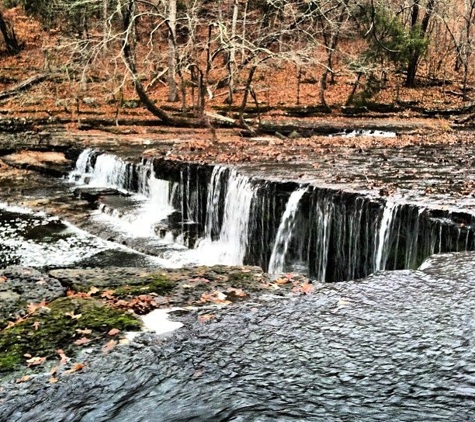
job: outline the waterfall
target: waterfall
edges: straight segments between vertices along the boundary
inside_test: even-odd
[[[223,219],[219,235],[215,241],[212,236],[212,230],[217,220],[210,217],[208,221],[209,225],[206,230],[206,236],[198,243],[197,252],[202,260],[211,263],[218,263],[228,265],[243,265],[249,237],[248,231],[249,227],[251,205],[255,192],[249,177],[238,174],[236,169],[232,169],[229,173],[223,212]],[[216,210],[218,190],[218,186],[221,182],[221,178],[215,173],[215,177],[211,180],[216,185],[209,189],[210,193],[208,197],[210,203],[213,208],[207,212],[216,215],[218,211]]]
[[[241,174],[235,169],[223,166],[214,167],[164,161],[128,163],[112,155],[86,150],[79,157],[71,179],[76,182],[98,187],[112,187],[128,193],[102,199],[102,205],[122,227],[126,227],[130,237],[144,236],[160,243],[155,253],[166,256],[172,266],[193,264],[258,265],[273,273],[285,271],[287,266],[321,281],[331,282],[361,278],[375,271],[389,269],[417,268],[429,254],[475,249],[475,217],[468,210],[459,212],[390,200],[381,205],[381,200],[367,195],[327,187],[311,186],[303,187],[296,183],[255,179]],[[119,204],[119,212],[114,212],[114,204]]]
[[[100,154],[90,149],[86,149],[80,155],[77,160],[75,170],[71,173],[70,180],[78,184],[85,184],[92,187],[108,187],[129,190],[130,187],[127,181],[131,179],[130,171],[133,167],[119,158],[110,154]]]
[[[290,195],[284,214],[282,216],[276,236],[269,263],[268,270],[269,274],[279,274],[283,272],[286,255],[293,233],[296,220],[295,219],[301,198],[307,190],[307,188],[299,188]]]
[[[391,201],[387,201],[384,207],[377,238],[375,260],[374,267],[374,271],[385,270],[387,261],[390,250],[389,240],[392,230],[392,224],[394,219],[394,215],[397,208],[395,203]]]
[[[217,233],[219,233],[220,223],[220,198],[221,200],[224,181],[224,177],[228,171],[227,167],[219,166],[215,166],[212,173],[209,185],[206,206],[206,217],[204,233],[204,237],[208,239],[213,240]]]
[[[108,210],[109,214],[117,220],[122,230],[140,237],[155,236],[154,228],[156,224],[163,220],[174,211],[171,201],[171,185],[169,181],[156,178],[153,171],[153,163],[144,161],[137,165],[130,164],[111,154],[98,154],[90,149],[86,149],[80,155],[76,163],[76,167],[69,178],[79,184],[85,184],[91,187],[113,188],[135,195],[130,202],[138,204],[132,211],[121,213],[114,209]],[[99,209],[104,211],[109,208],[102,204]]]

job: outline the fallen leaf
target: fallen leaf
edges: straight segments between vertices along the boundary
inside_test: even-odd
[[[6,282],[7,281],[7,277],[3,276],[0,276],[0,282]]]
[[[28,313],[32,314],[36,312],[37,310],[41,308],[45,308],[49,310],[50,309],[46,307],[46,303],[44,298],[40,303],[36,304],[31,303],[27,305],[27,307]]]
[[[99,292],[99,289],[98,288],[93,286],[94,287],[91,287],[87,294],[90,296],[95,294]]]
[[[290,280],[287,278],[281,278],[277,279],[273,282],[279,285],[285,284],[289,283]]]
[[[46,361],[46,357],[32,357],[26,361],[28,365],[28,367],[33,366],[39,365],[44,363]]]
[[[115,290],[105,290],[101,295],[102,298],[111,299],[113,299],[113,295],[115,292]]]
[[[314,292],[314,288],[313,284],[306,282],[304,283],[303,283],[301,287],[301,291],[306,294],[310,294]]]
[[[58,349],[57,352],[61,358],[60,363],[62,365],[66,364],[70,359],[66,356],[64,351],[62,349]]]
[[[108,335],[113,336],[114,336],[120,332],[120,330],[118,329],[114,329],[116,328],[112,329],[108,332]]]
[[[120,340],[119,339],[119,344],[122,345],[126,345],[130,344],[130,340],[128,338],[124,338]]]
[[[37,321],[36,320],[33,324],[34,329],[37,330],[38,330],[38,329],[40,325],[41,324]]]
[[[70,374],[81,370],[84,368],[85,364],[77,363],[69,370],[65,371],[66,374]]]
[[[243,297],[247,296],[246,293],[244,293],[242,289],[238,289],[230,287],[227,290],[227,292],[231,293],[231,294],[236,296]]]
[[[90,342],[90,338],[89,340],[87,337],[82,337],[82,338],[75,341],[74,344],[78,345],[82,345],[86,344]]]
[[[294,293],[297,293],[310,294],[314,292],[314,285],[308,282],[305,282],[301,285],[295,284],[295,288],[294,286],[291,291]]]
[[[112,340],[107,343],[107,344],[103,349],[103,353],[105,354],[112,350],[117,344],[118,343],[114,340]]]
[[[75,331],[80,334],[84,335],[88,335],[92,333],[92,330],[88,329],[76,329]]]
[[[209,321],[217,315],[213,314],[204,314],[206,315],[201,315],[199,318],[199,322],[201,322],[201,323]]]
[[[31,376],[26,375],[16,380],[16,383],[20,383],[29,381],[31,378]]]
[[[59,367],[60,366],[56,366],[52,368],[49,373],[50,373],[51,377],[52,376],[58,371]]]
[[[58,382],[58,378],[52,377],[50,377],[49,381],[50,383],[54,383]]]
[[[31,354],[27,353],[26,352],[23,356],[26,358],[30,358],[33,356]]]
[[[74,312],[72,311],[70,312],[68,312],[63,315],[68,316],[72,318],[73,319],[80,319],[82,316],[82,314],[74,314]]]

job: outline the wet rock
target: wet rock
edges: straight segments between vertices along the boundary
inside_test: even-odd
[[[96,203],[101,196],[106,196],[127,195],[122,193],[116,189],[104,187],[94,187],[82,186],[74,189],[74,195],[79,199],[83,199],[91,203]]]
[[[12,266],[0,270],[0,320],[13,320],[27,313],[27,305],[40,303],[43,300],[49,302],[66,294],[66,288],[62,286],[58,280],[36,269],[16,266]]]
[[[164,338],[149,334],[139,336],[134,343],[112,350],[108,355],[85,353],[78,358],[89,365],[80,373],[59,375],[60,383],[48,384],[48,376],[38,376],[22,384],[4,383],[0,396],[0,413],[5,420],[80,421],[181,421],[185,420],[214,421],[322,421],[358,420],[365,421],[392,420],[403,421],[450,420],[471,420],[475,407],[473,388],[473,312],[475,265],[464,255],[464,276],[459,278],[456,269],[440,270],[436,276],[424,271],[383,272],[362,281],[320,285],[314,294],[299,298],[247,303],[230,308],[213,310],[217,318],[202,322],[194,312],[175,317],[186,325],[169,337]],[[443,258],[434,258],[435,265],[459,260],[455,253]]]

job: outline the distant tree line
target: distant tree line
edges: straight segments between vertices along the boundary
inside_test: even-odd
[[[340,75],[350,76],[352,81],[347,104],[367,101],[386,84],[389,77],[396,82],[395,100],[400,86],[413,87],[421,83],[441,83],[452,70],[459,75],[464,98],[469,99],[470,82],[473,75],[472,63],[475,10],[475,0],[287,0],[4,0],[4,8],[20,6],[29,14],[40,20],[46,30],[58,28],[68,47],[73,71],[74,63],[85,81],[96,60],[107,60],[115,66],[125,66],[141,101],[157,117],[172,124],[176,121],[149,96],[150,89],[158,80],[168,85],[168,102],[178,102],[183,112],[193,110],[195,117],[203,118],[207,100],[215,95],[216,91],[226,88],[225,103],[234,105],[238,100],[242,111],[250,101],[258,102],[254,88],[256,75],[262,67],[286,63],[294,69],[297,82],[296,103],[300,101],[300,82],[307,71],[317,74],[318,99],[321,107],[327,107],[326,93],[328,85],[336,82]],[[12,25],[4,20],[0,10],[0,28],[8,53],[17,53],[21,48]],[[124,79],[117,76],[116,93],[120,92]]]

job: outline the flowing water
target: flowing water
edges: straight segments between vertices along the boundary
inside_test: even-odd
[[[319,281],[364,280],[329,283],[314,282],[315,291],[312,295],[288,298],[265,298],[222,309],[213,309],[215,320],[204,324],[194,310],[164,331],[182,326],[167,338],[142,333],[128,346],[120,346],[106,354],[85,349],[78,359],[88,365],[81,373],[61,376],[59,383],[51,383],[49,374],[40,375],[25,383],[12,382],[0,388],[0,420],[31,421],[207,421],[418,421],[472,421],[475,410],[474,252],[444,253],[439,252],[475,250],[475,224],[471,210],[455,211],[382,198],[305,183],[270,182],[232,168],[183,165],[178,170],[165,162],[131,164],[110,155],[86,151],[79,159],[72,181],[89,186],[114,188],[118,193],[101,199],[98,212],[118,229],[165,243],[166,264],[209,263],[258,264],[275,273],[299,266]],[[43,244],[59,244],[57,249],[42,247],[42,251],[68,264],[84,251],[101,253],[112,244],[75,233],[74,229],[46,217],[4,209],[1,242],[7,254],[40,237]],[[72,260],[61,252],[73,250]],[[181,250],[172,249],[180,237]],[[42,262],[19,262],[42,266]],[[164,332],[162,321],[156,331]]]
[[[258,265],[273,274],[296,269],[322,281],[339,281],[363,277],[376,271],[387,269],[417,268],[427,256],[437,252],[473,250],[475,246],[473,214],[440,209],[435,209],[394,199],[386,200],[365,195],[304,184],[271,182],[245,175],[235,168],[182,165],[179,170],[167,171],[167,161],[157,164],[152,161],[134,165],[108,154],[100,154],[87,149],[79,158],[71,179],[77,183],[89,186],[119,189],[119,195],[127,194],[127,199],[105,199],[94,217],[136,238],[141,236],[161,245],[154,253],[162,258],[164,265],[173,267],[192,264]],[[135,201],[135,205],[128,208],[120,205],[120,201],[130,204]]]
[[[114,265],[118,266],[139,265],[156,266],[160,263],[155,259],[93,236],[71,225],[56,218],[46,216],[42,213],[34,213],[26,209],[0,204],[0,267],[5,267],[9,265],[18,265],[34,267],[45,267],[49,268],[73,266],[77,267]]]
[[[293,233],[296,220],[295,219],[300,200],[308,188],[301,188],[293,192],[290,196],[284,213],[282,216],[280,224],[277,232],[268,267],[268,272],[271,274],[279,274],[284,272],[285,259]]]

